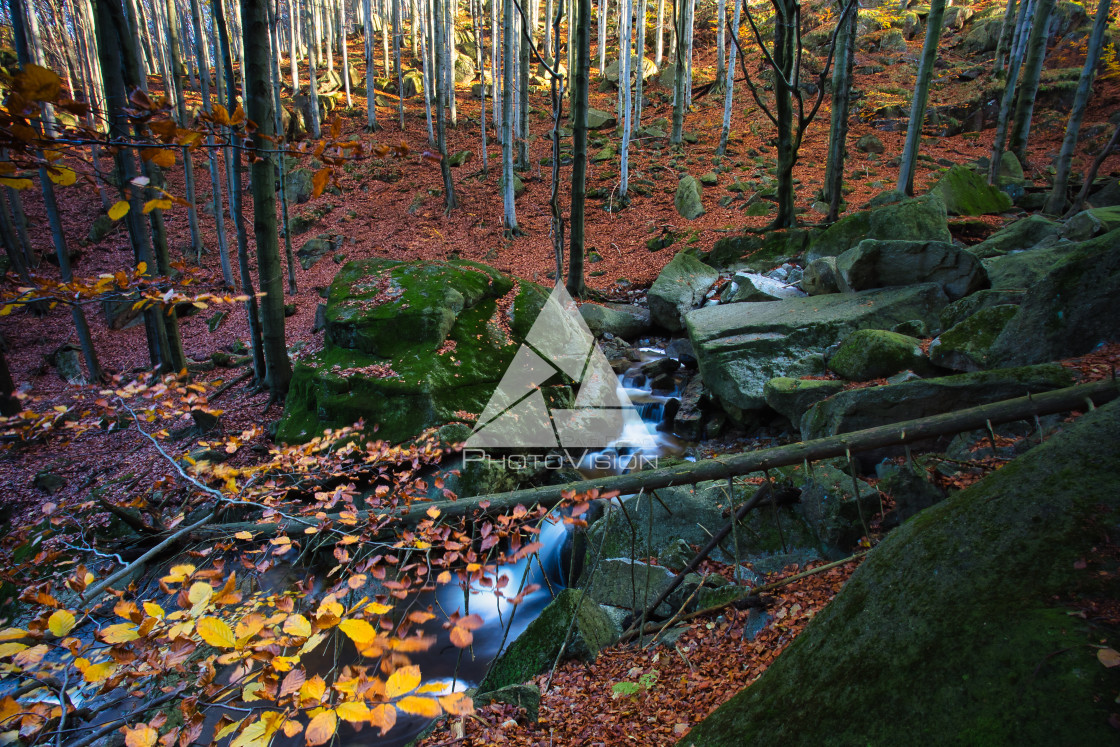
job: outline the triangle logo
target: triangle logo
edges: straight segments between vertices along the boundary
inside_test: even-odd
[[[655,442],[598,345],[564,286],[557,283],[464,445],[468,449],[503,448],[602,448],[608,446],[646,448],[654,446]],[[559,374],[579,383],[579,390],[572,408],[550,410],[540,388]]]

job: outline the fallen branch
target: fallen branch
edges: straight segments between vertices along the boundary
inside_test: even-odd
[[[250,368],[233,379],[224,383],[220,386],[211,394],[207,398],[207,404],[211,403],[231,388],[251,378],[254,373],[254,369]]]
[[[402,508],[395,517],[397,526],[411,526],[424,519],[432,506],[439,509],[443,518],[450,519],[480,513],[491,515],[508,512],[518,505],[552,507],[561,502],[563,493],[612,492],[625,495],[667,487],[728,478],[779,467],[840,456],[848,453],[925,441],[932,438],[986,427],[988,422],[997,424],[1085,408],[1087,401],[1098,407],[1120,396],[1120,382],[1101,381],[983,405],[971,408],[819,439],[665,468],[597,478],[452,501],[421,502]],[[287,532],[302,532],[304,527],[320,523],[315,518],[289,522],[235,522],[208,527],[199,537],[230,536],[239,531],[255,532],[265,536]],[[359,511],[357,520],[366,521],[370,511]],[[338,514],[325,516],[324,521],[338,520]],[[488,500],[489,505],[483,512],[477,505]],[[374,516],[389,512],[373,512]]]

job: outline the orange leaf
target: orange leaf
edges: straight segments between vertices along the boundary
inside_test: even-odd
[[[396,703],[397,707],[403,712],[428,718],[434,718],[440,715],[442,711],[438,702],[432,699],[413,696],[406,696]]]
[[[334,735],[337,728],[337,717],[335,711],[329,709],[321,712],[313,718],[307,726],[305,732],[305,742],[310,747],[315,747],[328,741]]]
[[[322,193],[327,185],[330,175],[330,168],[322,168],[313,175],[312,188],[312,198],[318,198]]]
[[[127,747],[152,747],[158,738],[158,731],[147,724],[141,724],[135,728],[123,727],[125,735],[125,743]]]
[[[450,641],[457,647],[464,648],[470,645],[473,640],[473,635],[470,630],[457,626],[453,626],[450,631]]]
[[[395,726],[397,715],[396,709],[391,705],[387,704],[382,704],[377,706],[370,711],[369,721],[371,724],[380,728],[380,734],[384,735]]]

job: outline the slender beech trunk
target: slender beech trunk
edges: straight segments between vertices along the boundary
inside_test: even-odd
[[[728,53],[728,69],[726,73],[726,82],[723,117],[719,144],[716,151],[716,155],[721,156],[725,155],[730,131],[730,124],[734,95],[735,66],[737,55],[738,44],[736,42],[739,31],[741,18],[740,13],[741,3],[737,0],[733,0],[734,6],[731,34],[734,38]]]
[[[665,0],[658,0],[657,5],[657,16],[656,27],[657,25],[655,64],[660,70],[664,60],[664,28]]]
[[[342,67],[342,76],[347,105],[347,109],[352,109],[353,107],[350,84],[350,71],[347,40],[345,10],[346,0],[339,0],[339,37],[341,49]]]
[[[998,75],[1005,70],[1007,51],[1015,29],[1014,21],[1017,5],[1017,0],[1008,0],[1002,21],[993,66],[993,73]]]
[[[587,162],[587,121],[590,63],[590,30],[591,0],[575,0],[575,17],[568,23],[575,24],[575,63],[573,77],[572,111],[573,134],[573,157],[570,222],[569,264],[566,289],[573,298],[581,298],[586,292],[584,280],[586,184]]]
[[[1066,194],[1071,167],[1073,152],[1076,146],[1081,122],[1086,108],[1103,42],[1104,32],[1107,27],[1111,0],[1099,0],[1097,14],[1088,44],[1086,58],[1070,112],[1062,145],[1056,164],[1056,172],[1051,193],[1044,208],[1044,212],[1057,215],[1061,213],[1066,203]]]
[[[172,88],[177,117],[179,126],[185,128],[189,126],[183,84],[178,25],[178,15],[173,0],[167,0],[166,5],[168,22],[167,27],[168,39],[173,69]],[[181,151],[183,161],[185,198],[188,203],[187,214],[191,241],[197,260],[201,262],[203,247],[195,198],[196,189],[193,162],[193,154],[189,148],[184,147]]]
[[[822,197],[829,205],[827,221],[837,221],[843,197],[843,178],[850,111],[851,86],[854,64],[854,51],[858,22],[858,3],[841,20],[842,26],[836,37],[835,59],[832,80],[832,101],[828,155]]]
[[[376,94],[374,56],[373,16],[371,5],[371,0],[362,0],[364,45],[366,69],[367,111],[367,122],[366,129],[370,132],[375,132],[380,129],[376,119]]]
[[[298,48],[297,35],[298,15],[296,11],[296,0],[288,0],[288,20],[290,55],[289,61],[292,90],[293,97],[299,93],[300,89],[298,66]]]
[[[283,129],[282,114],[280,60],[280,21],[275,12],[277,6],[270,2],[267,6],[269,35],[271,53],[269,59],[270,87],[272,98],[273,132],[276,144],[286,147],[286,134]],[[289,210],[286,186],[287,170],[286,158],[282,155],[273,161],[278,178],[278,192],[280,196],[281,215],[288,280],[287,293],[294,295],[297,291],[296,257],[293,250],[289,225]]]
[[[670,145],[680,145],[682,138],[686,96],[685,92],[686,82],[686,60],[689,54],[684,47],[687,43],[687,36],[685,26],[687,19],[687,7],[689,0],[673,0],[674,40],[675,71],[673,100],[672,126],[670,138]]]
[[[518,137],[516,141],[517,157],[517,165],[519,170],[527,171],[530,167],[529,162],[528,102],[529,84],[530,55],[528,38],[532,31],[525,18],[517,14],[516,19],[521,27],[521,33],[517,34],[518,52],[518,92],[517,111]]]
[[[446,139],[446,122],[442,86],[437,82],[435,86],[435,98],[437,134],[437,147],[439,154],[444,187],[445,205],[445,214],[449,214],[457,205],[450,165],[448,161]],[[444,37],[447,27],[445,15],[449,14],[448,5],[441,0],[433,0],[435,16],[433,25],[435,33],[434,46],[436,67],[438,71],[445,62],[447,42]]]
[[[318,14],[313,12],[310,16],[308,30],[311,36],[308,46],[309,88],[308,95],[312,134],[317,139],[321,137],[321,121],[319,107],[318,72],[317,68],[318,63],[321,32],[318,22]]]
[[[632,32],[631,24],[633,0],[620,0],[620,23],[619,86],[623,96],[623,108],[620,162],[620,199],[624,205],[628,196],[629,170],[629,152],[631,128],[632,97],[631,80],[631,55]],[[641,78],[641,67],[639,61],[638,77]]]
[[[285,338],[283,277],[279,251],[276,210],[276,175],[273,154],[274,119],[271,74],[270,26],[267,0],[241,0],[245,51],[244,86],[247,117],[258,125],[252,136],[251,146],[256,156],[252,163],[250,176],[253,199],[254,226],[260,287],[264,294],[261,303],[262,337],[265,361],[265,385],[270,388],[270,401],[282,401],[287,392],[292,373]]]
[[[1038,94],[1040,80],[1049,34],[1051,16],[1056,0],[1039,0],[1034,17],[1023,69],[1023,78],[1019,91],[1014,117],[1014,121],[1008,141],[1008,148],[1018,159],[1021,164],[1026,164],[1027,148],[1035,100]]]
[[[905,144],[901,158],[899,175],[895,190],[906,196],[913,196],[915,167],[919,150],[933,69],[942,28],[945,8],[945,0],[932,0],[929,14],[927,18],[927,29],[913,97]]]
[[[1001,102],[997,119],[990,160],[988,178],[989,184],[994,184],[998,175],[1003,152],[1006,144],[1011,109],[1017,88],[1019,73],[1022,62],[1021,45],[1013,44],[1010,54],[1005,82],[1005,87],[1001,97]],[[1030,0],[1022,0],[1016,26],[1016,38],[1024,26],[1029,25]]]
[[[637,128],[641,127],[641,119],[643,111],[644,92],[646,32],[647,0],[639,0],[637,17],[638,21],[636,45],[639,67],[635,83],[635,95],[633,127]]]
[[[493,78],[488,85],[484,61],[483,51],[484,47],[483,26],[480,18],[482,11],[482,0],[476,0],[474,13],[472,13],[476,40],[476,62],[481,81],[480,95],[480,121],[483,178],[488,178],[488,167],[486,102],[488,90],[493,86]]]
[[[503,57],[502,78],[503,82],[501,127],[502,147],[502,188],[505,230],[506,236],[515,236],[520,234],[516,216],[515,201],[513,125],[514,114],[513,79],[515,59],[511,52],[513,45],[513,0],[503,0]]]

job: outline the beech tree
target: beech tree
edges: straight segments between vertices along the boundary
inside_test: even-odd
[[[901,158],[899,175],[896,186],[897,191],[906,196],[912,196],[914,175],[928,100],[928,94],[944,19],[945,0],[933,0],[926,21],[926,33],[912,101],[905,143]]]

